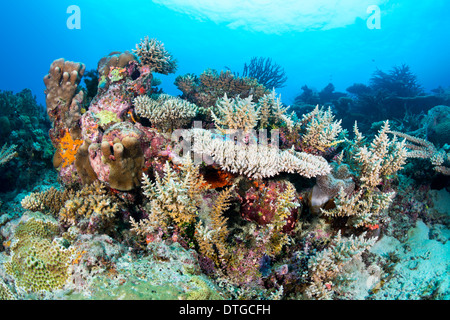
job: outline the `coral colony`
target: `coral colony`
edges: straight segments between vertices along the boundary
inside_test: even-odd
[[[438,139],[450,130],[450,107],[441,106],[431,109],[425,124],[429,137],[400,124],[408,121],[373,118],[372,134],[364,135],[359,122],[353,122],[350,134],[326,101],[334,101],[338,113],[351,103],[367,107],[373,96],[392,88],[384,100],[391,104],[401,96],[411,102],[421,91],[406,65],[389,72],[376,71],[370,86],[356,84],[347,90],[354,96],[338,95],[331,84],[318,94],[305,86],[292,109],[284,105],[275,90],[286,82],[284,71],[269,59],[255,58],[245,67],[243,74],[208,69],[200,75],[188,74],[176,77],[175,84],[183,94],[177,97],[160,92],[155,74],[172,74],[178,64],[160,41],[146,37],[130,52],[114,52],[100,60],[96,71],[86,72],[84,64],[60,59],[54,61],[45,77],[46,111],[51,124],[43,120],[45,115],[22,109],[21,118],[26,125],[21,131],[4,116],[0,117],[5,138],[0,151],[0,167],[17,163],[26,169],[26,159],[34,158],[35,162],[53,159],[53,168],[40,168],[58,173],[56,178],[22,197],[20,209],[4,208],[0,221],[2,241],[0,299],[388,299],[403,293],[403,298],[448,298],[449,288],[440,284],[438,275],[423,278],[420,287],[398,280],[404,254],[394,249],[383,251],[381,235],[400,245],[431,225],[436,245],[445,245],[445,235],[439,235],[439,226],[448,226],[448,219],[438,213],[430,196],[419,199],[419,188],[429,190],[429,185],[415,186],[414,177],[406,177],[409,172],[450,176],[450,155],[448,146]],[[0,103],[18,105],[25,99],[34,106],[33,97],[24,92],[17,96],[2,92]],[[426,253],[414,259],[425,265]],[[416,227],[412,228],[419,219],[429,224]],[[84,75],[87,89],[79,85]],[[413,231],[405,238],[408,223]],[[380,106],[378,117],[386,115]],[[50,143],[44,136],[49,131]]]

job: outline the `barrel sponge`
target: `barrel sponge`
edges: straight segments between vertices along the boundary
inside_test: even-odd
[[[138,139],[132,136],[126,136],[119,140],[119,138],[114,139],[113,145],[108,141],[102,141],[101,148],[104,162],[109,165],[109,183],[110,187],[121,191],[128,191],[140,186],[142,171],[144,164],[144,155]]]

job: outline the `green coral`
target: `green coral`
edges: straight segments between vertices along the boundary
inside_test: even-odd
[[[189,291],[187,293],[184,298],[187,300],[224,300],[216,290],[211,288],[205,280],[205,279],[199,276],[194,276],[190,279],[189,283],[193,283],[197,289]]]
[[[11,260],[5,263],[6,272],[15,278],[16,285],[32,292],[51,291],[62,288],[66,282],[69,276],[68,269],[75,251],[73,247],[67,248],[63,247],[55,238],[58,230],[58,226],[55,221],[48,219],[43,220],[38,214],[26,220],[22,220],[17,227],[14,236],[14,241],[11,247]]]
[[[15,296],[14,295],[1,278],[0,279],[0,300],[16,300]]]

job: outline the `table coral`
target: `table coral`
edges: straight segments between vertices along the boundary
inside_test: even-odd
[[[153,126],[160,130],[171,132],[176,129],[180,129],[189,124],[192,119],[196,116],[198,107],[196,105],[182,99],[164,94],[160,94],[154,99],[144,95],[136,97],[133,101],[135,106],[136,113],[140,116],[148,119]]]

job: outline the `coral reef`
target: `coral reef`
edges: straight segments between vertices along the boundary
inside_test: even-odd
[[[50,128],[50,122],[42,105],[38,104],[36,98],[29,89],[25,89],[15,94],[9,91],[0,91],[0,143],[1,149],[0,154],[0,191],[7,192],[17,189],[26,189],[31,191],[37,181],[40,174],[44,172],[50,172],[51,168],[51,161],[54,151],[47,132]],[[12,174],[20,171],[21,175]]]
[[[146,36],[140,43],[136,45],[136,49],[132,51],[139,57],[140,64],[149,66],[151,71],[154,72],[164,74],[174,73],[177,67],[176,62],[167,50],[165,50],[163,43],[155,39],[150,39]]]
[[[339,232],[332,240],[328,248],[318,253],[308,261],[308,269],[310,273],[311,282],[305,292],[309,298],[324,299],[331,299],[336,285],[334,282],[339,281],[344,281],[342,278],[338,279],[346,264],[350,263],[351,260],[354,259],[364,251],[374,245],[377,238],[365,239],[365,233],[358,237],[351,236],[349,239],[343,239],[340,232]]]
[[[242,99],[247,99],[251,94],[253,102],[257,102],[263,95],[270,92],[263,85],[258,83],[256,79],[235,76],[229,71],[221,71],[220,73],[216,70],[208,69],[198,77],[192,74],[188,74],[183,76],[178,76],[175,80],[175,84],[183,93],[182,98],[198,106],[200,113],[204,114],[207,122],[211,121],[210,115],[210,111],[214,109],[217,99],[222,98],[226,93],[230,100],[238,96]]]
[[[283,104],[277,92],[266,88],[280,86],[285,82],[284,72],[269,59],[254,59],[245,67],[244,76],[208,69],[199,76],[188,74],[176,77],[175,84],[182,92],[180,98],[163,93],[154,74],[167,75],[176,71],[177,62],[160,41],[146,37],[133,50],[106,54],[85,79],[86,89],[79,86],[85,73],[85,64],[58,59],[53,62],[45,79],[47,109],[38,110],[29,92],[0,94],[0,129],[1,133],[0,170],[11,178],[31,160],[26,150],[53,165],[55,174],[40,184],[1,198],[0,235],[0,299],[366,299],[391,297],[400,292],[402,297],[441,298],[449,296],[448,284],[442,282],[449,263],[437,259],[438,254],[448,255],[449,233],[448,202],[449,146],[443,137],[446,129],[446,107],[436,107],[426,116],[417,114],[414,104],[425,99],[416,78],[405,65],[387,73],[376,71],[369,86],[357,84],[346,90],[352,95],[336,92],[332,83],[317,92],[306,86],[292,108]],[[374,116],[362,123],[368,133],[363,136],[357,113],[375,106]],[[399,118],[385,108],[399,105],[401,100],[408,112]],[[414,272],[436,267],[435,281]],[[402,292],[400,274],[405,274],[416,282],[406,281],[406,291]],[[421,240],[432,253],[416,252],[409,246],[420,247]],[[12,103],[17,104],[20,115],[13,118],[8,107]],[[350,120],[353,125],[353,137],[346,131]],[[43,132],[49,130],[50,141],[43,138]],[[427,261],[432,254],[437,266]]]
[[[365,144],[364,138],[359,131],[356,124],[354,128],[355,136],[355,140],[350,143],[350,147],[346,150],[350,159],[348,161],[355,172],[357,187],[354,192],[348,193],[345,192],[344,186],[341,186],[338,195],[335,200],[336,207],[329,210],[321,210],[325,215],[336,217],[341,216],[350,217],[349,223],[355,227],[378,228],[383,216],[390,205],[395,195],[394,191],[388,189],[388,181],[393,174],[400,170],[406,162],[407,152],[404,141],[400,142],[395,139],[389,140],[388,133],[390,128],[387,120],[384,125],[372,142],[368,148]]]
[[[450,168],[446,166],[442,164],[450,162],[450,153],[442,149],[438,150],[433,143],[428,141],[399,132],[395,131],[390,131],[389,133],[404,139],[409,142],[406,146],[409,150],[407,154],[407,158],[414,158],[429,159],[435,171],[445,175],[450,175]]]

